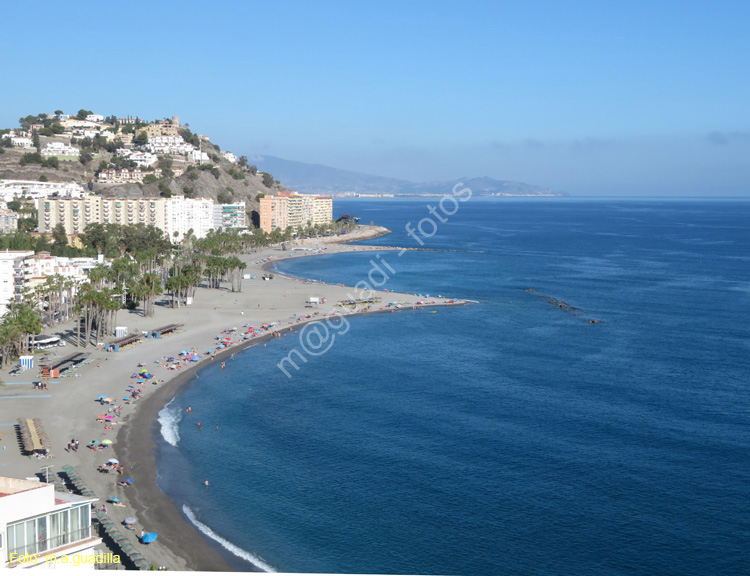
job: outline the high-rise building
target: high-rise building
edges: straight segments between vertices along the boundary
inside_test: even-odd
[[[328,197],[281,192],[278,196],[266,196],[260,199],[260,228],[269,233],[276,229],[284,230],[288,227],[296,228],[328,223],[332,220],[332,198]]]
[[[247,223],[245,205],[245,201],[231,204],[213,204],[213,228],[217,230],[221,228],[226,230],[230,228],[243,229],[247,228]]]
[[[171,241],[180,240],[191,228],[196,237],[203,238],[213,226],[213,202],[209,199],[187,199],[181,196],[169,198],[103,198],[96,195],[78,199],[58,198],[47,198],[40,200],[38,210],[39,232],[50,234],[57,224],[62,224],[67,235],[84,233],[86,227],[93,223],[130,225],[135,224],[151,225],[162,230]]]

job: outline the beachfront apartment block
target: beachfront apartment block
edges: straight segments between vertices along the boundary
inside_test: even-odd
[[[34,251],[9,251],[0,252],[0,316],[4,315],[9,304],[14,301],[20,301],[23,297],[23,263],[24,259],[34,254]]]
[[[225,230],[230,228],[241,229],[247,229],[246,207],[245,202],[239,202],[231,204],[213,204],[213,227],[216,231],[220,228]]]
[[[38,222],[39,232],[50,234],[54,227],[61,223],[68,235],[84,233],[87,225],[94,223],[130,225],[139,224],[150,225],[162,230],[171,241],[179,240],[191,229],[197,238],[205,237],[209,230],[213,228],[213,202],[209,199],[187,199],[182,196],[177,196],[170,198],[105,198],[97,196],[88,196],[79,199],[49,198],[39,202],[38,211]]]
[[[52,256],[49,252],[43,251],[23,258],[20,273],[16,278],[16,285],[22,285],[22,291],[33,291],[38,287],[45,284],[48,277],[58,276],[71,281],[74,286],[87,282],[89,271],[98,265],[110,266],[111,262],[105,261],[102,255],[97,258],[79,257],[75,258]]]
[[[102,542],[93,529],[91,522],[91,505],[98,499],[54,491],[54,485],[31,480],[0,476],[0,567],[5,568],[76,568],[93,571],[95,563],[81,559],[93,558],[98,555],[94,548]]]
[[[212,200],[207,198],[195,199],[189,199],[179,196],[166,199],[167,225],[164,229],[169,239],[174,242],[179,241],[191,230],[196,238],[204,238],[210,230],[214,228],[214,204]]]
[[[260,199],[260,228],[269,233],[278,228],[282,231],[291,226],[294,230],[312,225],[329,223],[332,219],[332,197],[328,196],[305,195],[294,192],[290,193],[282,192],[275,196],[266,196]]]

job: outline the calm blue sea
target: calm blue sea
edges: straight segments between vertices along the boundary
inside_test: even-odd
[[[199,380],[162,410],[157,436],[160,485],[240,568],[247,559],[279,571],[405,574],[508,575],[664,575],[747,574],[750,563],[750,201],[514,200],[472,198],[441,223],[427,211],[436,199],[335,201],[336,210],[390,227],[394,233],[373,242],[417,247],[404,226],[430,216],[437,226],[422,222],[424,246],[462,252],[384,252],[381,256],[394,270],[386,284],[392,290],[467,298],[480,302],[470,306],[353,318],[327,354],[310,358],[290,380],[275,366],[297,343],[292,336],[238,354],[223,373],[216,364],[201,370]],[[351,285],[368,277],[374,253],[360,253],[283,261],[278,269],[295,275]]]

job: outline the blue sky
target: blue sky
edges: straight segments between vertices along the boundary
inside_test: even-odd
[[[15,126],[20,116],[59,109],[74,113],[82,107],[107,115],[138,115],[149,120],[177,115],[192,128],[239,155],[265,154],[370,173],[419,181],[481,176],[524,181],[583,195],[669,195],[750,196],[750,76],[748,72],[750,2],[612,2],[558,1],[498,2],[295,1],[283,2],[133,0],[127,3],[92,1],[5,3],[2,10],[4,55],[1,60],[0,128]]]

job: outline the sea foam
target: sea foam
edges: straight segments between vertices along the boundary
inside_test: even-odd
[[[187,505],[183,505],[182,510],[188,518],[198,529],[201,532],[208,537],[217,542],[224,548],[240,558],[249,562],[265,572],[276,572],[276,570],[255,555],[247,551],[240,548],[231,542],[218,535],[208,526],[197,520],[194,513]]]
[[[179,424],[182,418],[182,412],[177,408],[170,408],[170,406],[175,399],[171,399],[158,414],[158,421],[161,427],[161,434],[165,441],[172,446],[176,447],[180,440],[179,429]]]

